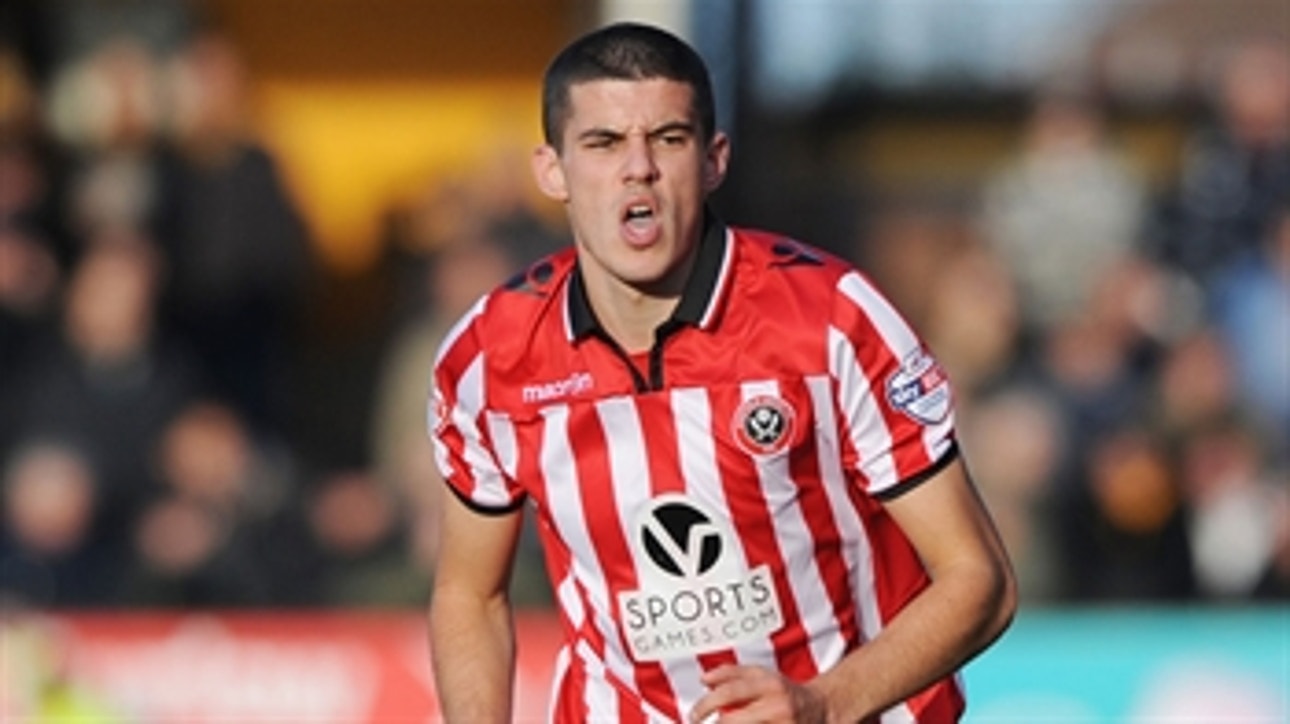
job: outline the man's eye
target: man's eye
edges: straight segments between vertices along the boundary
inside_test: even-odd
[[[661,138],[661,140],[664,145],[677,146],[685,144],[687,140],[687,136],[684,134],[677,133],[675,134],[664,134]]]

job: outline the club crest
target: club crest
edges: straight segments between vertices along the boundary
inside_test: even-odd
[[[778,397],[763,395],[745,400],[736,411],[732,424],[733,437],[747,453],[754,456],[764,456],[773,455],[783,451],[791,439],[795,423],[795,415],[791,406]]]

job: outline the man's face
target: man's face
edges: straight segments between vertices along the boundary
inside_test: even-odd
[[[699,122],[692,110],[692,89],[684,83],[662,79],[641,80],[602,80],[576,84],[570,88],[570,114],[563,130],[561,153],[546,145],[535,154],[534,167],[540,188],[550,197],[565,203],[589,289],[620,288],[657,295],[675,295],[684,284],[692,253],[701,235],[704,200],[723,179],[729,154],[728,141],[721,133],[705,145]]]

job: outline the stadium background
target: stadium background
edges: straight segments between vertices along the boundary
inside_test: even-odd
[[[534,196],[524,155],[538,141],[538,79],[548,57],[572,35],[611,17],[656,20],[691,38],[712,63],[723,121],[735,138],[733,174],[714,202],[725,217],[794,234],[862,263],[926,336],[958,381],[965,450],[1020,566],[1024,605],[1015,629],[967,670],[972,722],[1283,721],[1290,712],[1290,519],[1287,484],[1290,297],[1290,91],[1284,56],[1290,8],[1268,0],[699,1],[471,0],[3,0],[0,4],[0,376],[0,445],[5,501],[0,715],[4,721],[429,721],[433,698],[420,613],[429,583],[436,487],[419,429],[425,364],[444,322],[468,299],[560,239],[560,212]],[[554,626],[532,539],[524,542],[515,590],[522,614],[520,713],[541,708]],[[176,368],[152,350],[171,346],[188,354]]]

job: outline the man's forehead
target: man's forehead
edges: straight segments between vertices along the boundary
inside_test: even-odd
[[[613,126],[624,123],[638,123],[646,121],[657,124],[694,121],[693,88],[686,83],[662,78],[643,79],[598,79],[571,84],[569,91],[569,118],[574,121],[574,125],[583,127],[604,125]]]

